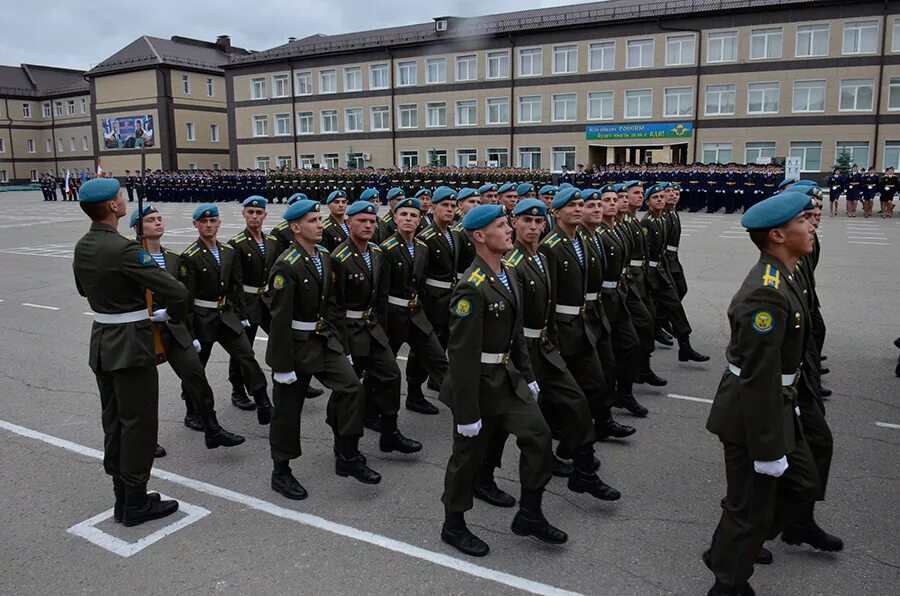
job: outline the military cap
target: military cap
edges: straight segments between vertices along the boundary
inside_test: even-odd
[[[661,192],[666,188],[660,184],[656,184],[652,185],[645,189],[644,194],[645,200],[651,196],[656,193]]]
[[[529,198],[518,202],[512,213],[513,217],[524,215],[545,216],[547,212],[545,204],[541,200]]]
[[[158,210],[152,205],[144,205],[144,206],[140,214],[141,218],[152,213],[158,213]],[[135,209],[130,216],[130,220],[129,227],[134,227],[138,224],[139,214],[137,209]]]
[[[242,202],[243,207],[249,207],[260,208],[265,209],[267,205],[267,200],[261,196],[256,195],[249,197]]]
[[[815,185],[795,185],[792,190],[796,190],[796,191],[818,199],[822,199],[823,191],[819,186]]]
[[[336,199],[341,198],[347,198],[346,193],[342,190],[333,190],[328,196],[326,200],[326,204],[329,204]]]
[[[680,192],[682,189],[681,185],[678,183],[671,183],[670,186],[675,190]]]
[[[372,199],[380,199],[380,195],[378,190],[373,188],[368,188],[361,193],[359,197],[359,201],[369,201]]]
[[[574,188],[572,184],[570,183],[567,182],[560,184],[557,191],[561,191],[568,188]]]
[[[120,189],[120,184],[115,178],[95,178],[85,182],[81,187],[78,193],[79,202],[94,203],[115,199]]]
[[[460,189],[456,196],[457,202],[464,200],[473,196],[480,195],[481,193],[473,188],[465,187]],[[440,187],[435,194],[441,191]]]
[[[432,204],[438,204],[445,200],[457,200],[457,194],[450,188],[442,188],[435,191],[435,192],[432,198]]]
[[[427,195],[432,198],[432,191],[426,188],[422,188],[416,192],[414,196],[416,197],[414,198],[419,198],[423,195]]]
[[[504,208],[500,205],[492,204],[494,205],[480,205],[473,208],[462,218],[462,227],[469,231],[478,230],[483,228],[498,218],[505,216]]]
[[[483,194],[489,192],[497,191],[498,187],[495,183],[486,183],[477,188],[477,194]]]
[[[303,200],[309,200],[307,196],[303,193],[294,193],[288,200],[286,204],[291,205],[298,201]]]
[[[197,207],[193,213],[192,217],[193,221],[198,221],[205,218],[219,217],[219,211],[216,205],[205,203]]]
[[[309,213],[315,211],[320,207],[318,202],[306,199],[308,200],[300,200],[289,206],[283,216],[286,221],[291,222],[298,220],[302,218]]]
[[[601,194],[605,193],[610,192],[618,193],[621,186],[619,183],[607,184],[599,188]]]
[[[589,188],[581,189],[581,193],[583,200],[587,201],[592,200],[599,200],[601,197],[601,193],[600,189]]]
[[[570,201],[582,198],[580,190],[570,185],[568,188],[562,189],[557,193],[551,204],[553,209],[560,209],[566,206]]]
[[[507,182],[500,186],[497,190],[498,194],[503,194],[509,192],[514,192],[512,191],[518,192],[515,183]]]
[[[348,217],[362,213],[376,215],[378,210],[375,204],[369,201],[361,199],[355,202],[347,209],[346,214]]]
[[[639,180],[633,180],[620,183],[619,182],[621,190],[625,191],[635,186],[642,186],[642,182]]]
[[[538,192],[539,195],[547,195],[554,196],[559,190],[559,188],[553,185],[543,185]]]
[[[788,222],[804,210],[813,208],[811,197],[803,192],[789,190],[777,195],[766,199],[749,208],[741,218],[741,225],[749,230],[760,229],[769,229],[778,227]]]
[[[394,187],[389,190],[387,194],[387,200],[391,200],[395,199],[400,196],[405,196],[404,190],[402,188]]]
[[[612,187],[612,191],[617,193],[621,192],[625,192],[627,190],[624,183],[614,183],[610,185]]]
[[[523,196],[530,192],[534,191],[535,189],[534,185],[530,183],[521,183],[516,188],[516,192],[521,196]]]
[[[800,179],[802,180],[797,180],[794,184],[797,186],[818,186],[818,184],[812,180],[806,179]]]
[[[786,178],[780,182],[777,188],[780,190],[785,188],[790,185],[798,182],[799,181],[795,178]]]
[[[408,197],[398,201],[392,208],[392,212],[396,213],[399,209],[404,208],[410,208],[421,209],[421,201],[415,198]]]
[[[664,190],[672,186],[671,182],[666,181],[662,181],[657,184],[659,190]]]

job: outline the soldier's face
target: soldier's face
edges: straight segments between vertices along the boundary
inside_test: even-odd
[[[594,198],[593,200],[585,201],[583,211],[583,224],[590,225],[596,226],[601,222],[604,214],[604,208],[601,201]]]
[[[502,195],[499,200],[501,205],[508,211],[512,211],[515,207],[519,199],[517,192],[507,192]]]
[[[812,253],[814,249],[814,235],[815,229],[812,223],[812,211],[804,211],[799,214],[788,223],[778,228],[771,230],[769,234],[770,240],[783,246],[792,256],[804,256]]]
[[[473,237],[476,241],[480,241],[492,254],[506,254],[512,247],[512,229],[507,221],[506,217],[499,217],[483,228],[474,232]]]
[[[554,195],[548,194],[543,194],[539,196],[539,199],[544,203],[548,210],[551,208],[552,201],[554,197]]]
[[[247,228],[254,230],[260,230],[267,215],[267,211],[265,209],[253,207],[245,207],[242,212],[243,217],[246,223]]]
[[[348,227],[350,236],[353,240],[358,241],[367,242],[371,240],[377,227],[376,214],[360,213],[349,218],[348,223]]]
[[[402,207],[395,212],[393,217],[398,230],[402,233],[407,234],[413,233],[419,225],[421,215],[419,209],[412,207]]]
[[[346,211],[347,207],[347,198],[335,198],[330,202],[328,206],[331,214],[336,217],[343,217]]]
[[[464,215],[466,213],[474,207],[482,204],[482,197],[478,195],[474,195],[456,203]]]
[[[618,214],[618,193],[604,193],[601,198],[601,204],[604,218],[615,218]]]
[[[429,214],[432,209],[432,205],[431,196],[427,195],[428,194],[424,194],[419,197],[421,204],[421,210],[422,214]]]
[[[149,239],[160,239],[164,234],[163,216],[158,213],[152,213],[143,217],[143,235]]]
[[[523,198],[536,198],[536,196],[537,196],[535,191],[530,191],[523,196],[525,197],[519,197],[520,199]]]
[[[658,192],[651,195],[647,200],[649,208],[654,211],[657,212],[661,211],[665,205],[665,196],[663,192]]]
[[[558,221],[568,226],[576,226],[582,224],[585,204],[582,199],[575,199],[570,201],[562,208],[556,211]]]
[[[451,223],[454,215],[455,207],[453,200],[444,200],[432,206],[433,208],[433,215],[436,222],[445,226]]]
[[[516,233],[517,238],[527,245],[533,245],[537,243],[546,223],[545,218],[539,215],[521,215],[514,218],[513,223]]]
[[[498,192],[494,191],[489,191],[481,195],[481,204],[497,204],[499,200]]]
[[[200,237],[205,240],[210,240],[215,239],[221,224],[221,221],[219,217],[207,217],[193,222],[194,227],[198,230]]]
[[[299,220],[296,220],[290,224],[291,229],[295,236],[305,242],[315,244],[321,242],[323,226],[319,212],[316,210],[307,214]]]
[[[627,191],[628,204],[630,208],[635,209],[640,208],[644,201],[644,191],[643,187],[638,185],[630,188]]]

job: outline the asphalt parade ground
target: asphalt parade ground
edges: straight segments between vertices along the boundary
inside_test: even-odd
[[[485,559],[470,559],[440,541],[442,477],[451,446],[451,415],[442,403],[439,416],[424,416],[401,409],[399,428],[425,446],[413,457],[379,453],[375,435],[368,430],[359,447],[384,480],[374,487],[334,475],[331,432],[325,423],[325,396],[305,404],[302,458],[292,466],[310,498],[291,502],[270,489],[268,434],[253,414],[231,406],[225,352],[215,347],[208,371],[223,426],[248,438],[242,447],[206,450],[201,433],[185,429],[178,382],[168,365],[160,367],[160,441],[169,454],[156,462],[149,488],[181,501],[181,510],[173,516],[128,529],[112,523],[112,484],[103,472],[99,397],[86,357],[92,316],[86,301],[76,293],[71,267],[73,246],[90,224],[75,203],[45,203],[35,191],[0,194],[0,594],[81,594],[141,592],[147,594],[514,594],[705,594],[713,578],[700,559],[718,519],[725,484],[721,445],[704,427],[709,404],[725,366],[724,351],[728,338],[727,303],[758,256],[735,215],[684,214],[681,256],[690,288],[684,303],[694,330],[693,347],[713,357],[706,364],[680,364],[675,350],[658,347],[651,364],[670,383],[661,389],[636,386],[636,398],[651,410],[646,420],[619,411],[616,418],[639,429],[629,440],[599,444],[600,476],[624,494],[613,504],[568,492],[564,479],[553,478],[544,499],[546,517],[570,535],[566,546],[553,547],[515,536],[509,528],[515,510],[494,508],[479,501],[467,517],[470,527],[492,547]],[[844,539],[846,551],[829,555],[770,541],[775,564],[758,567],[751,582],[760,595],[896,595],[900,579],[900,379],[893,377],[899,351],[891,343],[900,334],[896,299],[900,289],[900,219],[825,217],[821,225],[822,256],[816,277],[828,334],[824,345],[831,371],[823,383],[835,392],[825,405],[836,443],[827,501],[816,508],[820,525]],[[179,252],[197,237],[189,219],[194,204],[159,204],[167,229],[163,244]],[[516,448],[510,440],[497,483],[518,498]],[[237,204],[222,205],[222,242],[243,228]],[[278,224],[284,205],[272,205],[266,227]],[[254,345],[264,367],[264,334]]]

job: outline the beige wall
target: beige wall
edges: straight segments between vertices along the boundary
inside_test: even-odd
[[[103,155],[101,164],[104,171],[110,173],[115,176],[123,176],[126,169],[133,171],[140,171],[141,161],[141,157],[139,154],[127,155],[116,155],[113,153],[108,153]],[[152,170],[161,169],[161,161],[159,153],[146,154],[146,167]]]
[[[229,167],[229,156],[226,154],[182,154],[177,155],[178,162],[177,167],[180,169],[213,169],[217,163],[219,168],[226,169]],[[191,168],[192,164],[196,168]]]
[[[175,108],[175,136],[177,148],[204,149],[214,149],[227,150],[229,146],[229,139],[227,117],[226,113],[204,111]],[[194,124],[195,141],[187,141],[187,126],[189,122]],[[211,140],[211,124],[216,124],[218,128],[219,139],[216,143]]]
[[[173,99],[179,104],[212,105],[224,108],[226,104],[225,76],[177,70],[172,70],[170,75],[172,95]],[[183,76],[188,76],[190,93],[184,93],[182,81]],[[207,83],[208,78],[212,80],[213,86],[213,97],[208,96]]]
[[[98,109],[128,105],[155,103],[158,96],[156,73],[154,69],[98,76],[93,79],[95,84],[95,99]]]

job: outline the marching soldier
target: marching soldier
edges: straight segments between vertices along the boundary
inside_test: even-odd
[[[674,283],[678,298],[682,301],[687,292],[687,284],[683,268],[678,257],[678,252],[682,230],[680,215],[676,212],[680,197],[680,190],[674,185],[666,183],[664,192],[665,196],[665,205],[662,215],[662,220],[666,230],[665,261]]]
[[[275,247],[276,256],[280,256],[290,246],[293,241],[292,234],[290,230],[289,223],[285,220],[283,220],[271,230],[269,235],[274,237],[276,242],[276,249]],[[293,194],[287,201],[288,206],[300,200],[309,200],[307,196],[303,193],[298,192]]]
[[[459,278],[468,268],[475,256],[475,252],[474,245],[468,235],[463,228],[460,221],[453,229],[459,234],[459,245],[457,255],[457,277]],[[470,210],[482,203],[482,197],[475,189],[469,188],[462,188],[456,196],[457,204],[457,210],[460,220]]]
[[[419,226],[417,229],[417,234],[428,228],[432,225],[432,213],[433,207],[432,200],[433,192],[427,188],[422,188],[415,193],[415,198],[419,200],[421,204],[421,214]]]
[[[348,228],[345,219],[345,215],[348,204],[347,195],[344,190],[334,190],[327,196],[326,203],[330,213],[323,223],[323,236],[321,244],[331,251],[348,238]]]

